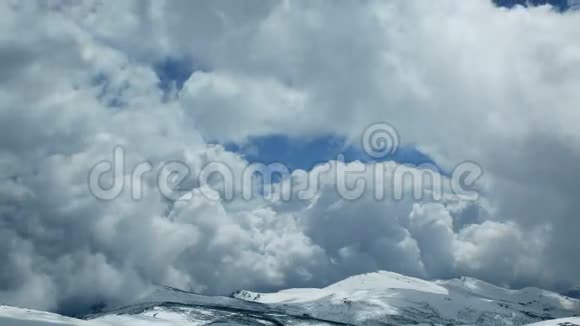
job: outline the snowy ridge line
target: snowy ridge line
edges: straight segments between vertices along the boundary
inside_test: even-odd
[[[443,281],[427,281],[389,272],[375,272],[351,277],[323,288],[289,289],[273,293],[260,293],[248,291],[233,292],[232,297],[200,295],[166,286],[162,286],[154,289],[131,305],[84,316],[83,320],[27,309],[0,306],[0,326],[76,326],[134,326],[239,325],[274,326],[370,325],[474,325],[489,326],[502,325],[519,326],[532,324],[536,326],[580,326],[580,301],[553,292],[535,288],[526,288],[519,290],[506,289],[472,278],[465,277]]]
[[[193,325],[205,325],[210,323],[189,322],[178,319],[149,318],[138,315],[125,315],[120,318],[114,318],[120,316],[105,316],[110,318],[106,318],[95,320],[86,321],[63,316],[57,314],[7,306],[0,306],[0,325],[19,326],[170,326]],[[571,317],[551,320],[530,324],[527,326],[580,326],[580,317]],[[264,322],[269,322],[265,325],[281,326],[286,324],[268,316],[255,314],[256,321],[262,321],[252,325],[264,325]],[[305,324],[297,323],[293,323],[290,325],[313,325],[330,324],[323,321],[316,323],[309,319],[304,319]],[[226,325],[249,325],[240,323],[219,323],[217,324]],[[388,325],[399,325],[391,323],[381,323]]]
[[[531,287],[518,290],[505,289],[473,278],[464,277],[450,280],[428,281],[388,272],[377,272],[350,277],[327,287],[318,289],[290,289],[272,293],[259,293],[247,291],[240,291],[235,294],[238,298],[249,301],[266,303],[289,310],[302,310],[313,316],[355,324],[363,324],[369,322],[377,322],[399,324],[412,324],[421,323],[458,325],[463,324],[490,325],[502,324],[513,325],[523,325],[549,319],[576,316],[580,314],[580,301],[553,292]]]
[[[128,306],[111,311],[106,313],[89,315],[85,316],[82,320],[91,320],[106,316],[113,314],[118,315],[128,315],[139,314],[154,308],[193,307],[206,308],[234,312],[239,312],[253,314],[262,319],[270,319],[277,324],[284,325],[272,318],[268,317],[265,313],[272,314],[284,314],[297,319],[322,322],[335,325],[351,325],[349,324],[335,321],[327,320],[309,316],[291,314],[282,310],[271,309],[265,310],[256,310],[235,308],[222,305],[200,304],[186,304],[178,302],[168,302],[158,302],[144,303],[136,305]]]
[[[570,318],[564,318],[545,321],[531,324],[525,326],[580,326],[580,317],[572,317]]]
[[[258,319],[267,320],[277,325],[285,325],[276,319],[275,315],[279,315],[285,318],[323,323],[331,325],[350,325],[339,321],[329,320],[315,317],[298,312],[289,311],[258,302],[251,302],[232,297],[220,296],[206,296],[163,285],[148,295],[138,300],[138,303],[126,306],[110,309],[100,313],[87,315],[82,317],[83,320],[93,320],[112,315],[139,315],[157,308],[201,308],[203,309],[245,314]]]

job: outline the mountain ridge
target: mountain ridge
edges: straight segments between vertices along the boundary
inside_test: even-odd
[[[2,321],[10,320],[9,326],[50,325],[112,326],[237,325],[396,325],[524,325],[552,320],[538,326],[574,326],[574,317],[580,316],[580,301],[551,291],[531,287],[518,290],[506,289],[474,278],[464,277],[448,280],[428,281],[391,272],[379,272],[356,275],[322,288],[287,289],[272,293],[262,293],[243,290],[234,292],[230,297],[201,295],[166,286],[156,287],[127,306],[111,308],[101,313],[83,316],[83,320],[30,310],[2,306],[0,310],[0,325],[6,325]],[[52,324],[42,324],[37,316],[51,320]]]
[[[241,291],[234,295],[239,299],[270,304],[276,307],[283,306],[287,309],[303,310],[312,315],[323,319],[336,320],[353,324],[362,324],[375,321],[387,323],[391,320],[406,321],[410,323],[471,324],[492,324],[500,319],[502,323],[520,325],[549,319],[574,316],[580,313],[580,304],[578,300],[566,297],[554,292],[531,287],[518,290],[505,289],[477,279],[465,277],[449,280],[427,281],[390,272],[380,272],[356,275],[321,289],[290,289],[272,293],[260,293]]]

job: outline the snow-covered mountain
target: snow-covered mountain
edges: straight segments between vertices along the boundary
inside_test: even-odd
[[[0,306],[0,325],[5,326],[73,326],[71,325],[80,326],[96,326],[99,324],[91,324],[91,323],[76,319],[62,316],[56,314],[27,309],[5,306]]]
[[[472,278],[467,278],[430,282],[389,272],[380,272],[355,276],[322,289],[292,289],[269,294],[242,291],[234,294],[237,298],[262,303],[296,313],[302,312],[319,318],[353,324],[369,324],[376,323],[397,325],[421,323],[451,325],[471,324],[484,325],[520,325],[550,319],[580,315],[580,301],[551,292],[535,288],[527,288],[520,290],[509,290]]]
[[[388,272],[378,272],[355,276],[321,289],[291,289],[273,293],[259,293],[239,290],[230,297],[208,296],[199,295],[167,287],[160,287],[138,300],[131,306],[113,309],[104,313],[86,316],[83,320],[69,318],[47,313],[9,307],[0,307],[0,325],[12,326],[71,325],[92,326],[107,325],[111,326],[140,325],[146,326],[169,325],[373,325],[524,325],[564,317],[539,326],[572,326],[580,320],[569,317],[580,316],[580,301],[551,292],[535,288],[512,290],[502,288],[471,278],[431,282]]]
[[[580,326],[580,317],[574,317],[570,318],[566,318],[550,320],[536,323],[528,325],[529,326]]]

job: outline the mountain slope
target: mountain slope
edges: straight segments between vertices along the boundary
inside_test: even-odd
[[[179,321],[181,325],[261,325],[265,326],[272,325],[343,325],[339,322],[327,321],[300,313],[295,313],[264,304],[229,297],[215,296],[205,296],[183,291],[169,287],[160,287],[136,301],[133,305],[120,308],[100,314],[86,316],[87,319],[100,322],[118,322],[123,319],[128,320],[137,316],[141,318],[151,318],[162,320]]]
[[[571,318],[566,318],[551,320],[531,324],[528,326],[580,326],[580,317],[573,317]]]
[[[580,315],[580,301],[551,292],[535,288],[527,288],[519,290],[509,290],[471,278],[463,278],[451,280],[430,282],[389,272],[379,272],[354,276],[324,288],[290,289],[274,293],[259,293],[239,290],[230,297],[205,296],[160,286],[127,307],[120,307],[103,313],[85,316],[86,321],[27,309],[0,306],[0,326],[61,326],[65,325],[92,326],[166,326],[189,325],[256,325],[267,326],[296,325],[417,325],[521,325],[559,318],[565,318],[538,324],[536,326],[580,326],[580,318],[569,318]]]
[[[281,291],[277,293],[255,293],[241,290],[233,295],[239,299],[264,303],[274,307],[295,313],[305,313],[319,318],[353,324],[378,323],[398,325],[402,324],[433,323],[437,324],[520,325],[550,319],[580,315],[580,302],[549,291],[532,288],[527,288],[520,290],[508,290],[471,278],[431,282],[387,272],[379,272],[355,276],[322,289],[294,289]]]
[[[94,324],[80,320],[66,317],[56,314],[27,309],[5,306],[0,306],[0,325],[5,326],[70,326],[74,325],[83,326],[98,326]]]

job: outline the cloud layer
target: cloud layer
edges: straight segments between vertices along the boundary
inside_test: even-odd
[[[0,190],[0,303],[75,313],[99,303],[124,303],[156,283],[202,292],[223,294],[242,288],[261,290],[300,286],[321,286],[356,273],[384,269],[432,279],[467,275],[509,286],[533,285],[558,289],[580,285],[578,197],[580,190],[580,112],[580,45],[578,12],[559,13],[548,7],[502,9],[484,1],[416,1],[346,2],[260,2],[120,1],[113,8],[98,1],[6,2],[0,3]],[[93,164],[111,157],[114,146],[126,148],[128,166],[147,160],[157,169],[164,161],[179,160],[196,167],[218,159],[239,172],[248,164],[242,157],[206,143],[210,140],[243,142],[247,137],[276,133],[299,137],[332,133],[356,139],[367,124],[385,120],[397,128],[404,143],[416,145],[447,169],[464,160],[473,160],[485,169],[480,201],[472,202],[451,198],[436,202],[428,200],[375,201],[370,194],[356,201],[343,200],[335,193],[334,180],[322,178],[320,190],[313,199],[285,202],[264,200],[216,202],[200,196],[195,182],[189,182],[192,200],[171,202],[156,192],[154,177],[146,177],[145,200],[132,201],[127,191],[114,201],[100,201],[90,194],[86,179]],[[154,67],[167,58],[188,58],[194,71],[182,88],[162,89]]]

